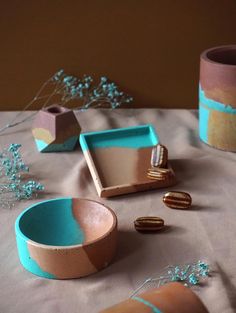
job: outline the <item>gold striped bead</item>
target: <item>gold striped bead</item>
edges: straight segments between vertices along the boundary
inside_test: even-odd
[[[162,230],[164,227],[164,221],[162,218],[158,217],[151,216],[147,216],[145,217],[141,217],[137,218],[134,222],[135,229],[140,232],[156,232]]]
[[[147,177],[154,180],[165,180],[169,178],[172,174],[172,173],[170,169],[158,168],[151,168],[149,169],[148,169],[147,173]]]
[[[178,191],[172,191],[167,193],[166,193],[163,198],[163,201],[165,205],[171,208],[178,209],[189,209],[192,203],[192,199],[189,193]]]

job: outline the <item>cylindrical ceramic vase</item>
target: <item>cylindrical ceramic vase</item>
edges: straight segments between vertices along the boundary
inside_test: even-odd
[[[204,305],[201,301],[191,289],[186,287],[179,283],[169,283],[159,288],[150,290],[146,292],[131,298],[112,307],[104,310],[99,313],[208,313],[208,311]]]
[[[229,45],[212,48],[205,51],[201,54],[200,67],[199,101],[199,131],[200,139],[209,145],[222,150],[229,151],[236,151],[236,45]]]

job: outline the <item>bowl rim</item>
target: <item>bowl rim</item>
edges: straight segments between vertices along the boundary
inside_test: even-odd
[[[94,243],[98,242],[106,237],[111,233],[112,233],[115,228],[117,228],[117,217],[114,211],[109,207],[98,201],[86,198],[66,197],[61,197],[59,198],[54,198],[45,200],[35,203],[24,210],[19,214],[15,222],[15,232],[16,236],[19,236],[24,240],[31,244],[31,245],[51,250],[52,249],[62,250],[69,249],[75,249],[83,247],[87,247]],[[62,200],[63,199],[71,199],[73,202],[73,199],[77,199],[90,202],[96,203],[102,206],[108,210],[111,214],[113,219],[112,225],[105,234],[93,240],[84,243],[73,245],[60,246],[43,244],[33,240],[28,237],[22,232],[20,228],[19,223],[24,214],[33,208],[42,203]]]

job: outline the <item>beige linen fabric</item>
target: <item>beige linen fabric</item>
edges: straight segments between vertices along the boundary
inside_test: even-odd
[[[236,311],[236,208],[235,194],[236,174],[236,154],[216,150],[200,142],[198,135],[198,115],[196,111],[178,110],[136,109],[120,109],[115,111],[105,110],[90,110],[78,113],[78,119],[84,132],[152,123],[156,129],[163,144],[168,147],[170,159],[178,179],[178,183],[174,189],[189,192],[193,199],[193,208],[189,211],[174,210],[165,207],[162,202],[162,196],[168,189],[143,192],[106,199],[99,199],[80,147],[73,152],[44,154],[37,152],[31,132],[31,121],[7,131],[0,137],[1,147],[13,143],[22,143],[22,155],[30,168],[30,177],[45,184],[45,191],[39,199],[16,203],[13,209],[0,208],[0,313],[66,313],[95,313],[128,297],[141,282],[167,265],[189,262],[201,259],[209,261],[216,271],[204,285],[195,289],[210,311],[214,313],[230,313]],[[119,228],[119,241],[117,255],[112,264],[102,271],[87,278],[63,281],[49,280],[35,276],[23,269],[19,262],[15,241],[14,222],[19,213],[31,204],[41,200],[60,196],[83,197],[101,201],[112,208],[118,216]],[[137,216],[156,215],[162,217],[170,228],[165,232],[153,235],[143,235],[134,231],[133,222]],[[15,116],[14,112],[2,112],[0,116],[0,126],[2,126]]]

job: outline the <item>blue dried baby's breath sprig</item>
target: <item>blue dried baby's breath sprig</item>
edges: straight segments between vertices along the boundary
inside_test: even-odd
[[[83,101],[82,105],[78,108],[87,109],[90,107],[104,106],[102,105],[107,104],[113,109],[114,109],[125,103],[130,103],[133,99],[132,97],[119,90],[118,86],[113,82],[111,82],[106,76],[102,76],[98,85],[93,85],[93,79],[91,76],[85,75],[81,78],[78,78],[74,76],[68,75],[62,70],[55,73],[51,80],[55,83],[57,87],[55,93],[55,94],[59,94],[62,96],[61,101],[62,106],[70,100],[78,99]]]
[[[58,71],[42,85],[37,93],[30,102],[26,105],[24,109],[17,114],[13,119],[0,129],[0,133],[3,133],[6,129],[11,128],[30,120],[38,113],[36,112],[32,113],[22,118],[21,117],[24,112],[37,102],[41,104],[41,109],[52,104],[57,103],[58,105],[65,106],[70,101],[79,99],[80,105],[74,108],[83,111],[89,108],[106,107],[113,109],[117,108],[124,104],[128,104],[132,102],[133,98],[119,89],[117,85],[104,76],[100,77],[98,84],[94,84],[94,81],[92,77],[88,75],[84,75],[79,78],[75,76],[67,75],[62,68]]]
[[[199,260],[198,262],[188,264],[180,265],[170,265],[165,268],[162,273],[153,277],[148,278],[132,293],[131,297],[135,296],[138,293],[143,289],[148,288],[154,284],[157,288],[169,282],[180,282],[189,287],[194,286],[199,284],[201,280],[209,276],[210,272],[209,265],[205,262]]]
[[[44,186],[42,184],[35,181],[34,180],[24,181],[23,176],[24,173],[29,172],[29,168],[24,162],[20,153],[21,144],[11,144],[8,148],[4,148],[0,155],[0,197],[2,206],[11,206],[15,200],[30,199],[38,192],[44,190]]]

